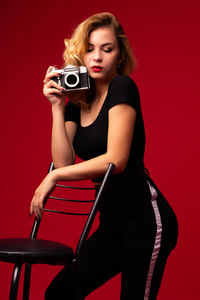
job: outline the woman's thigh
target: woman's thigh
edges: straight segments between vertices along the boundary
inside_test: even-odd
[[[111,278],[120,272],[121,267],[120,264],[120,249],[118,240],[117,235],[112,235],[110,232],[103,228],[98,228],[96,232],[92,234],[90,238],[87,240],[82,252],[81,251],[80,260],[77,266],[67,266],[63,268],[53,280],[47,290],[45,296],[45,300],[56,299],[66,299],[73,300],[82,299],[94,290],[103,284]],[[80,294],[78,294],[78,286],[79,288]]]
[[[165,266],[169,255],[176,243],[177,237],[177,223],[176,218],[172,210],[164,198],[160,194],[158,197],[152,201],[137,214],[137,221],[132,219],[125,225],[122,244],[122,275],[121,300],[127,300],[131,299],[140,300],[155,300],[160,286],[160,285]]]

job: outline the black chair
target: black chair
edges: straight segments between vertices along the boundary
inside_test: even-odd
[[[23,295],[23,300],[29,299],[31,272],[31,268],[32,264],[66,265],[75,265],[79,259],[80,252],[87,238],[96,215],[99,202],[108,180],[113,171],[114,165],[110,163],[96,196],[94,200],[80,200],[66,199],[58,197],[49,196],[49,198],[54,199],[68,201],[72,202],[76,201],[87,202],[94,202],[89,214],[81,213],[75,213],[51,210],[44,208],[44,211],[66,214],[81,215],[88,215],[86,222],[75,250],[68,246],[57,242],[39,239],[36,239],[40,223],[41,220],[35,218],[31,233],[29,238],[18,238],[0,239],[0,261],[8,262],[15,264],[13,272],[10,290],[10,300],[16,300],[17,298],[20,275],[22,266],[25,265]],[[57,184],[58,187],[65,188],[86,190],[95,188],[80,187],[68,186]],[[50,164],[49,173],[53,168],[53,163]]]

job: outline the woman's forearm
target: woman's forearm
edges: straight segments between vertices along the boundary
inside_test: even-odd
[[[90,179],[104,175],[108,166],[109,163],[106,157],[106,155],[101,155],[101,156],[76,164],[60,168],[53,171],[54,173],[55,179],[56,181],[81,180]]]
[[[73,164],[75,159],[75,155],[71,144],[65,127],[64,114],[64,108],[63,106],[53,105],[52,108],[53,121],[52,126],[52,136],[51,145],[52,159],[56,168],[61,168],[59,167],[67,166]]]
[[[119,169],[119,164],[117,160],[113,157],[107,153],[94,158],[80,163],[79,163],[54,170],[52,175],[56,181],[65,181],[82,180],[91,179],[103,176],[105,174],[108,167],[109,163],[113,163],[115,166],[114,173],[119,173],[123,171],[120,167]]]

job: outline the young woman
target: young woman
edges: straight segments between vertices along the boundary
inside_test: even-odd
[[[52,105],[53,122],[52,131],[52,157],[56,169],[48,174],[37,189],[31,203],[30,212],[35,214],[39,219],[42,215],[43,204],[46,197],[54,188],[58,180],[73,180],[92,179],[97,189],[110,161],[115,164],[114,172],[105,192],[99,208],[100,214],[100,225],[94,234],[88,239],[80,260],[80,298],[79,298],[74,282],[75,275],[73,269],[65,268],[58,274],[46,291],[45,299],[84,299],[91,292],[121,271],[121,300],[151,300],[156,299],[167,258],[170,252],[175,246],[177,238],[177,223],[175,215],[167,202],[157,188],[145,173],[143,160],[145,143],[145,138],[143,121],[138,90],[133,80],[129,76],[135,65],[135,61],[127,38],[121,26],[115,17],[109,13],[101,13],[90,17],[78,26],[70,40],[66,40],[66,49],[64,53],[65,64],[82,65],[86,66],[91,79],[91,90],[67,93],[70,100],[65,107],[66,90],[51,79],[58,73],[51,71],[53,67],[48,68],[44,81],[44,94]],[[74,165],[76,154],[85,161]]]

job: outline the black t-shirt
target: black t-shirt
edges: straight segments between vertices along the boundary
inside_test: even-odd
[[[119,75],[112,79],[109,85],[107,96],[95,121],[88,126],[83,127],[80,123],[80,107],[68,101],[65,112],[65,121],[72,121],[77,123],[77,131],[73,141],[73,145],[75,152],[81,159],[86,160],[93,158],[106,153],[107,147],[108,124],[109,122],[108,111],[114,106],[121,103],[125,103],[133,107],[136,111],[136,119],[130,152],[128,162],[124,171],[122,174],[112,175],[116,178],[124,176],[133,172],[136,172],[143,167],[143,163],[145,144],[145,136],[143,119],[141,110],[139,93],[136,85],[130,77]]]

